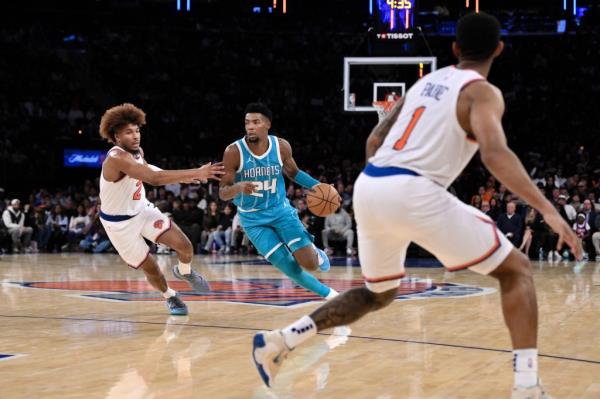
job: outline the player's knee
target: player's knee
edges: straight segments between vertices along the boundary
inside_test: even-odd
[[[514,250],[500,266],[491,274],[502,282],[517,282],[526,284],[529,283],[533,283],[531,268],[531,263],[527,257],[520,251]]]
[[[182,233],[182,237],[179,238],[175,244],[173,249],[180,255],[184,256],[189,257],[193,256],[193,247],[190,240],[189,241],[188,237],[183,234]]]
[[[193,256],[193,247],[191,242],[186,236],[182,243],[182,248],[181,250],[184,255],[189,256]]]
[[[310,271],[316,271],[319,267],[317,254],[316,253],[313,253],[309,254],[304,254],[300,255],[294,254],[294,256],[299,265],[304,269]]]

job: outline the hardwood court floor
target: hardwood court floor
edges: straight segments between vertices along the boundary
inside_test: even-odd
[[[509,398],[512,378],[509,336],[503,323],[495,281],[471,272],[446,273],[440,268],[408,268],[410,279],[403,282],[403,298],[421,297],[417,300],[398,300],[388,308],[353,324],[350,336],[321,335],[291,353],[272,389],[264,387],[250,360],[252,335],[258,330],[283,326],[318,306],[304,290],[296,288],[271,266],[256,264],[256,258],[224,257],[195,257],[193,266],[211,279],[215,293],[205,297],[184,295],[190,309],[189,317],[168,317],[163,301],[147,288],[142,272],[127,268],[116,255],[8,255],[0,258],[0,398],[381,398]],[[540,368],[545,388],[557,398],[600,398],[600,263],[590,262],[576,271],[573,263],[533,262],[540,309]],[[338,266],[326,274],[317,273],[340,291],[360,282],[360,269],[352,266]],[[171,256],[158,257],[175,289],[186,291],[186,285],[174,280],[169,268],[176,259]]]

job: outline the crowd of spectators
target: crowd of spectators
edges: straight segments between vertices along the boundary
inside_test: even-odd
[[[367,24],[352,19],[315,15],[310,24],[294,16],[238,15],[227,20],[198,15],[191,18],[149,15],[135,19],[126,11],[118,14],[53,15],[48,18],[3,15],[0,32],[0,76],[5,76],[0,93],[0,181],[7,192],[0,192],[2,219],[0,241],[5,251],[111,251],[111,246],[98,220],[98,169],[75,172],[62,168],[62,149],[70,147],[105,148],[98,135],[99,118],[107,107],[126,101],[136,103],[148,113],[148,125],[143,131],[142,145],[149,161],[165,169],[186,168],[208,160],[219,160],[226,145],[242,135],[244,104],[261,99],[274,110],[274,133],[290,140],[299,165],[320,180],[335,184],[343,198],[344,208],[327,219],[315,218],[308,212],[300,190],[291,185],[288,195],[308,229],[331,254],[337,249],[355,255],[355,229],[352,213],[352,183],[362,168],[365,138],[377,121],[375,114],[342,113],[341,81],[343,56],[368,55]],[[506,49],[493,68],[489,80],[503,90],[507,108],[504,123],[509,143],[524,162],[533,179],[580,234],[592,256],[600,252],[592,245],[600,241],[595,213],[600,195],[598,188],[600,142],[596,139],[600,118],[593,101],[600,91],[600,42],[598,12],[594,8],[576,29],[561,35],[506,36]],[[193,242],[196,253],[247,251],[249,246],[235,219],[235,207],[218,201],[215,186],[172,186],[148,189],[148,199],[174,219]],[[469,202],[491,216],[512,241],[530,255],[557,258],[555,237],[545,226],[541,218],[488,174],[477,157],[449,189],[463,201]],[[430,36],[429,43],[440,67],[454,63],[450,50],[451,38]],[[398,46],[398,55],[422,55],[420,46]],[[31,187],[49,187],[30,192]]]

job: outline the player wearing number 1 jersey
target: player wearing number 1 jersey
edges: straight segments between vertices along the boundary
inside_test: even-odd
[[[299,219],[296,210],[287,199],[284,178],[284,174],[306,188],[311,188],[320,183],[303,171],[299,170],[293,157],[291,147],[287,141],[268,134],[271,125],[272,113],[263,103],[252,103],[246,107],[245,122],[246,135],[227,147],[222,161],[226,172],[222,179],[219,194],[221,199],[228,200],[233,199],[238,208],[241,226],[259,253],[272,264],[299,285],[325,298],[333,298],[337,292],[321,283],[313,276],[302,269],[327,271],[330,267],[327,255],[313,244],[313,236],[308,233]]]
[[[100,219],[112,244],[126,263],[133,268],[143,270],[149,283],[163,294],[170,313],[174,315],[187,315],[187,307],[174,290],[168,287],[166,279],[153,258],[149,254],[149,249],[144,239],[164,244],[174,249],[177,253],[179,264],[174,266],[173,273],[177,278],[188,282],[196,292],[204,292],[210,289],[207,281],[190,268],[194,249],[189,240],[175,224],[146,199],[143,183],[162,185],[179,182],[186,183],[206,182],[208,178],[219,180],[223,168],[221,164],[208,164],[196,169],[178,170],[164,170],[146,163],[140,143],[141,137],[140,129],[145,123],[145,112],[131,104],[122,104],[106,111],[101,120],[100,129],[101,137],[114,144],[103,163],[100,179],[100,194],[101,206]]]
[[[514,383],[513,398],[546,398],[537,378],[537,311],[536,296],[528,259],[503,236],[490,218],[478,210],[459,201],[446,190],[478,150],[486,167],[511,190],[541,212],[546,222],[573,250],[577,258],[581,258],[582,250],[574,234],[555,209],[531,181],[517,157],[507,146],[501,122],[504,106],[501,92],[487,81],[492,62],[502,52],[503,44],[500,40],[500,25],[494,17],[480,13],[465,16],[458,22],[456,41],[452,48],[460,63],[431,73],[414,84],[404,98],[372,132],[367,141],[367,166],[356,181],[353,201],[357,221],[360,261],[366,286],[349,290],[284,329],[255,335],[253,356],[259,372],[264,381],[269,385],[289,351],[320,331],[355,321],[368,313],[389,305],[394,299],[404,273],[404,261],[408,245],[413,241],[436,256],[446,268],[452,271],[466,269],[492,276],[499,281],[504,316],[513,344]]]

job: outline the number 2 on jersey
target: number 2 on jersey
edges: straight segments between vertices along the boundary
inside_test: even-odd
[[[136,182],[136,186],[137,188],[133,195],[133,200],[140,200],[141,198],[142,182],[143,181],[139,180]]]
[[[394,150],[399,151],[403,149],[406,145],[409,137],[414,129],[418,121],[421,117],[426,108],[425,105],[417,108],[414,112],[408,125],[401,137],[397,140],[393,146]]]

